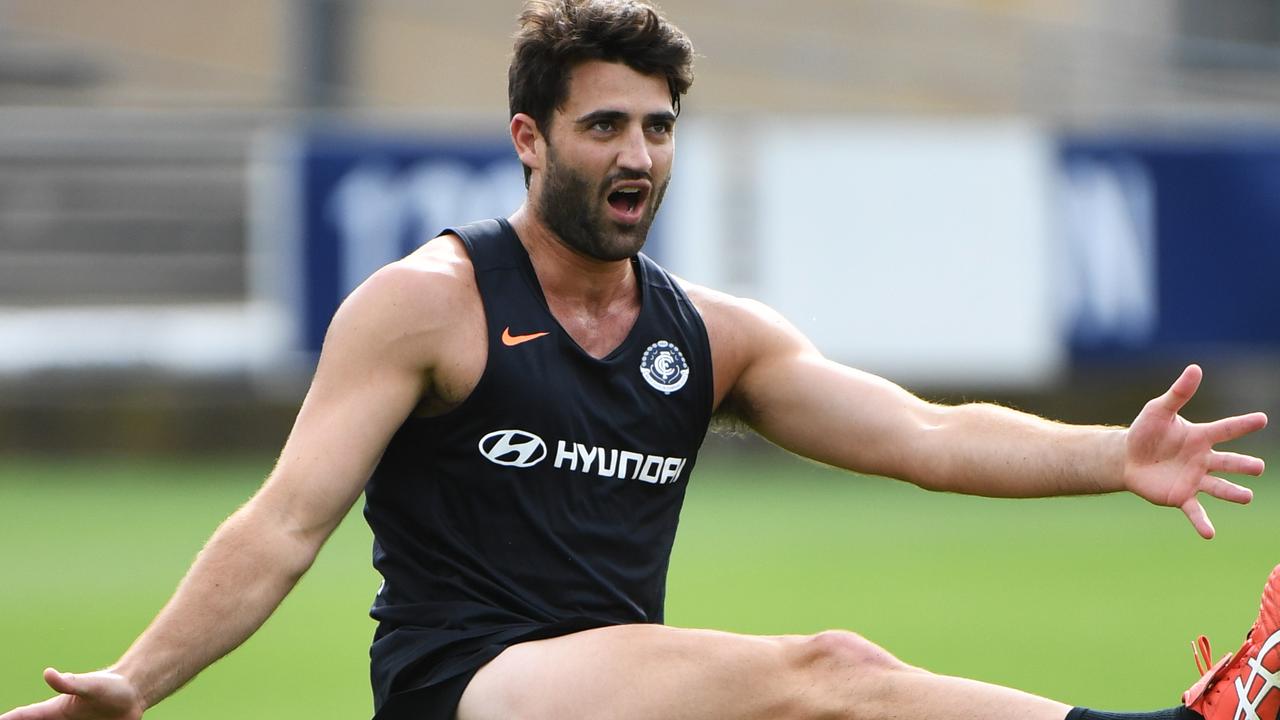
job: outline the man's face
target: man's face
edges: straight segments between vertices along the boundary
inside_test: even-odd
[[[643,75],[620,63],[589,61],[575,67],[571,73],[567,101],[554,114],[546,132],[547,153],[535,200],[540,217],[570,248],[598,260],[618,260],[634,256],[641,249],[666,189],[673,163],[675,118],[665,77]]]

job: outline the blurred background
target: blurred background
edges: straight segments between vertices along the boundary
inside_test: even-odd
[[[80,669],[109,664],[159,607],[206,536],[266,475],[305,390],[326,324],[339,300],[375,268],[406,253],[447,225],[512,212],[523,197],[520,169],[506,137],[506,67],[519,3],[412,0],[0,0],[0,641],[0,707],[43,698],[38,671],[50,662]],[[680,117],[676,174],[647,251],[682,276],[773,304],[829,354],[940,400],[992,399],[1068,421],[1123,423],[1192,361],[1207,371],[1190,419],[1280,408],[1280,8],[1276,0],[668,0],[661,5],[698,48],[696,80]],[[1270,519],[1280,500],[1261,478],[1255,508],[1210,507],[1223,537],[1205,545],[1176,514],[1124,498],[1012,503],[938,497],[801,464],[750,438],[711,439],[692,488],[670,580],[670,622],[756,632],[805,632],[833,626],[857,628],[914,663],[1090,703],[1135,707],[1172,705],[1195,675],[1183,652],[1193,633],[1217,627],[1225,653],[1251,619],[1262,577],[1280,555]],[[364,649],[373,626],[363,615],[378,583],[368,565],[368,530],[352,517],[294,598],[248,646],[154,713],[155,717],[351,717],[369,713]],[[1273,430],[1239,447],[1280,459]]]

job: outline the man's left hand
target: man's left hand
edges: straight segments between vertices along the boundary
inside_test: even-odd
[[[1197,365],[1187,367],[1166,393],[1148,402],[1127,431],[1125,453],[1124,483],[1126,488],[1154,504],[1180,508],[1187,516],[1199,534],[1206,539],[1213,538],[1215,530],[1198,498],[1200,491],[1228,502],[1249,503],[1253,495],[1250,489],[1217,477],[1213,473],[1229,473],[1260,476],[1265,468],[1261,458],[1231,452],[1216,451],[1214,445],[1236,439],[1266,427],[1267,416],[1260,412],[1226,418],[1206,423],[1189,422],[1178,414],[1195,393],[1202,379],[1202,371]]]

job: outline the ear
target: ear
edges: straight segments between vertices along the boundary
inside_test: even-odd
[[[543,160],[545,152],[546,142],[536,123],[532,117],[523,113],[517,113],[511,119],[509,129],[517,155],[522,163],[533,170],[543,170]]]

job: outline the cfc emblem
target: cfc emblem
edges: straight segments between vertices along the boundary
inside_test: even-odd
[[[678,347],[666,340],[661,340],[650,345],[644,352],[640,365],[641,375],[650,386],[665,394],[670,394],[682,388],[687,382],[690,372],[689,367]]]

